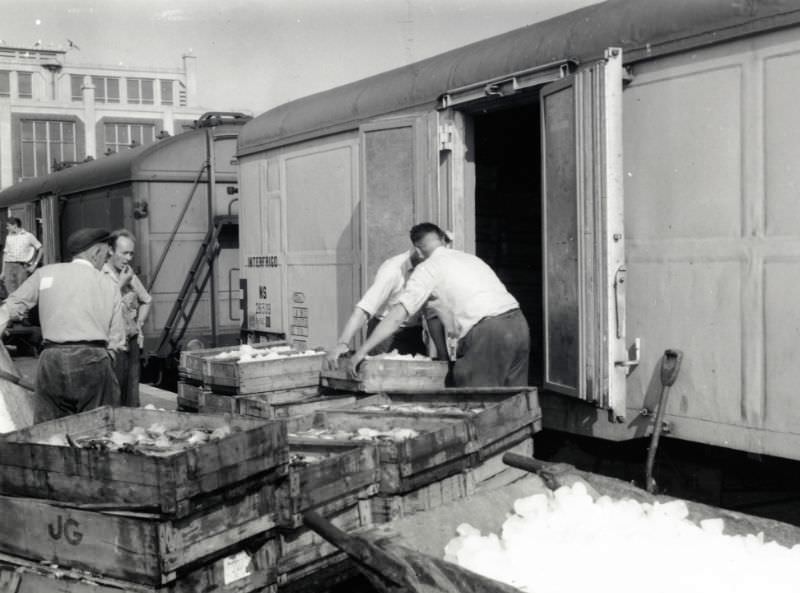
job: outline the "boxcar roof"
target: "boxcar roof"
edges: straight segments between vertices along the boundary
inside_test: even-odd
[[[412,64],[283,104],[264,113],[245,125],[239,137],[237,153],[241,156],[306,139],[354,128],[366,119],[416,108],[434,109],[438,99],[448,90],[565,59],[584,61],[599,58],[606,47],[617,46],[625,50],[625,61],[629,62],[794,24],[800,22],[800,0],[609,0],[471,44]]]
[[[204,146],[205,129],[196,129],[159,140],[149,145],[138,147],[75,165],[57,172],[18,183],[0,192],[0,207],[34,200],[43,195],[51,194],[63,196],[132,181],[143,181],[176,180],[176,172],[169,170],[170,164],[162,169],[153,169],[147,165],[156,162],[164,165],[162,152],[169,155],[170,149],[174,147],[179,152],[191,149],[191,145],[198,144]],[[233,131],[238,133],[241,129],[240,125],[218,127],[223,133]],[[204,148],[197,162],[198,167],[205,157]],[[193,171],[182,176],[190,175],[193,179],[198,171]],[[186,144],[182,148],[175,144]],[[204,137],[198,139],[198,134]]]

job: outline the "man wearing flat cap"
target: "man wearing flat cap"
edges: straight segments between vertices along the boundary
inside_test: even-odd
[[[113,281],[100,271],[110,254],[108,230],[84,227],[69,236],[66,246],[73,261],[44,266],[35,272],[11,295],[0,309],[0,333],[9,320],[21,319],[29,310],[38,305],[43,339],[43,351],[40,357],[36,379],[37,399],[33,421],[40,422],[88,410],[103,405],[119,405],[120,389],[113,370],[112,357],[126,348],[125,332],[120,293]]]

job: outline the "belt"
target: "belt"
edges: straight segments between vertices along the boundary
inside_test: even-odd
[[[88,341],[53,342],[45,340],[42,345],[43,349],[58,347],[86,347],[107,348],[107,342],[102,340]]]
[[[491,316],[487,316],[480,319],[475,325],[483,321],[491,319],[497,319],[512,315],[522,310],[518,307],[516,307],[500,314]]]

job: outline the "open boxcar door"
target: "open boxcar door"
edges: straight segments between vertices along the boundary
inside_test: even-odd
[[[542,194],[544,295],[544,388],[590,402],[607,409],[617,419],[625,416],[625,329],[622,146],[622,50],[607,49],[603,60],[586,66],[564,80],[542,87],[540,105],[542,122],[543,186]]]

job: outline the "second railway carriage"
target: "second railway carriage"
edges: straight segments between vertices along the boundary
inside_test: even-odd
[[[206,345],[238,342],[241,320],[236,291],[238,287],[238,198],[234,156],[237,136],[247,116],[211,113],[200,118],[193,128],[175,136],[73,166],[51,174],[14,185],[0,193],[0,217],[16,216],[42,239],[45,264],[65,258],[64,247],[68,235],[80,227],[125,228],[133,232],[137,240],[134,268],[154,299],[145,327],[145,352],[168,360],[190,339],[199,339]],[[213,274],[209,274],[208,259],[213,262]]]
[[[800,141],[796,104],[800,89],[800,3],[793,1],[611,0],[271,109],[247,124],[239,137],[241,208],[240,246],[246,330],[254,337],[281,336],[308,345],[333,345],[353,306],[385,258],[410,247],[406,231],[416,222],[430,220],[454,231],[456,246],[485,258],[520,301],[532,330],[531,383],[540,387],[546,427],[619,441],[643,436],[653,423],[641,413],[656,408],[661,357],[666,348],[679,348],[686,354],[665,415],[675,438],[800,460],[800,365],[796,364],[800,331]]]

